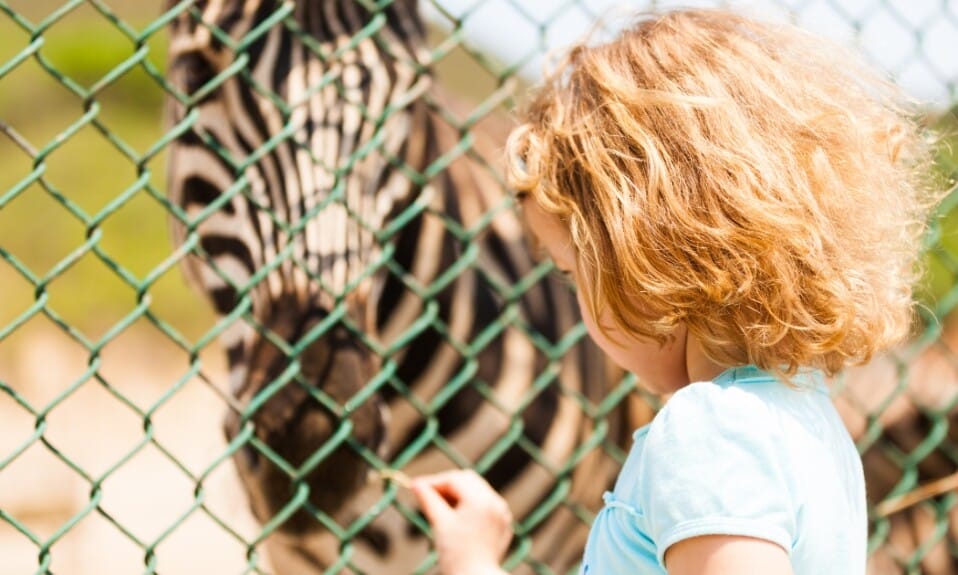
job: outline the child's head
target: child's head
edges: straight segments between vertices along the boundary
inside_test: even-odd
[[[723,365],[755,364],[766,369],[790,372],[803,365],[834,372],[849,362],[861,362],[905,336],[911,323],[911,291],[920,239],[928,209],[926,147],[911,119],[896,104],[897,92],[836,47],[789,27],[759,23],[722,11],[680,11],[643,19],[608,45],[574,47],[540,89],[508,144],[510,185],[567,226],[577,257],[575,273],[591,317],[611,317],[617,329],[665,343],[677,326],[685,326],[711,360]]]

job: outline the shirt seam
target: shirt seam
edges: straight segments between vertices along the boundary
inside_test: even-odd
[[[667,530],[659,540],[655,542],[657,560],[662,569],[666,569],[664,561],[665,553],[669,547],[683,540],[698,536],[711,535],[746,536],[769,541],[778,545],[790,554],[792,538],[784,528],[770,524],[762,520],[735,518],[716,518],[712,517],[692,520],[680,523]]]

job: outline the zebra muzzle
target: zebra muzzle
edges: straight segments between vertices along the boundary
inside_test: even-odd
[[[337,513],[367,481],[370,467],[359,451],[363,449],[378,451],[384,438],[385,416],[381,401],[376,394],[345,412],[345,407],[378,371],[377,357],[344,327],[338,326],[307,345],[297,356],[288,356],[268,338],[260,338],[253,347],[254,365],[264,366],[251,374],[237,397],[242,410],[228,413],[224,429],[230,441],[246,432],[250,437],[234,456],[233,460],[249,496],[252,511],[259,521],[266,523],[281,515],[290,515],[278,528],[289,535],[321,529],[320,513],[337,519]],[[310,326],[306,325],[298,333],[310,333]]]

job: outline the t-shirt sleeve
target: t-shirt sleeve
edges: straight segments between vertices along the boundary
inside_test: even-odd
[[[655,544],[659,563],[664,567],[664,554],[671,545],[688,538],[705,535],[730,535],[756,537],[776,543],[788,552],[794,543],[796,510],[780,424],[763,401],[741,388],[725,388],[708,383],[692,384],[675,394],[651,424],[645,442],[639,474],[640,499],[650,536]]]

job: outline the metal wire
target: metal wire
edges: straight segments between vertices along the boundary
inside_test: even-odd
[[[250,321],[251,296],[238,285],[239,303],[230,315],[216,320],[194,303],[184,312],[176,267],[188,252],[203,253],[196,230],[197,223],[247,186],[242,180],[205,212],[191,217],[166,199],[162,172],[165,149],[197,121],[194,113],[162,132],[159,100],[165,94],[187,105],[200,100],[236,75],[258,90],[242,50],[272,26],[296,28],[291,3],[283,3],[239,42],[224,35],[219,39],[240,56],[195,95],[180,94],[164,77],[165,27],[180,14],[197,8],[188,0],[165,10],[153,4],[126,17],[121,1],[53,0],[29,6],[0,1],[0,69],[0,283],[14,292],[0,308],[0,361],[14,363],[38,325],[86,359],[80,372],[41,383],[0,366],[0,420],[9,412],[24,416],[0,430],[17,440],[0,444],[0,493],[7,478],[42,471],[31,467],[29,453],[38,450],[62,464],[86,491],[82,502],[48,529],[37,518],[7,507],[19,494],[0,495],[0,524],[32,549],[35,562],[25,573],[74,572],[57,558],[67,536],[91,518],[108,525],[136,550],[146,574],[162,570],[165,542],[198,516],[231,541],[244,573],[265,573],[259,544],[292,514],[303,508],[344,542],[340,560],[329,572],[351,565],[350,540],[386,506],[396,504],[408,519],[426,530],[421,518],[395,500],[401,466],[430,444],[440,447],[453,460],[485,471],[510,447],[517,444],[551,472],[561,476],[597,445],[621,459],[624,454],[600,429],[561,470],[554,467],[523,437],[518,423],[478,462],[465,461],[439,434],[433,417],[417,440],[389,464],[354,440],[348,414],[382,388],[409,393],[395,375],[394,352],[428,328],[451,338],[438,316],[435,295],[481,257],[476,240],[495,213],[469,230],[444,222],[465,248],[462,258],[431,285],[420,285],[393,261],[388,248],[366,273],[386,268],[406,280],[406,288],[426,302],[422,316],[387,349],[347,322],[343,303],[294,347],[280,340],[273,342],[293,359],[288,369],[244,409],[242,430],[228,446],[200,463],[188,462],[161,437],[158,421],[195,387],[223,406],[233,400],[221,389],[222,367],[211,357],[216,338],[238,317]],[[948,478],[958,466],[958,341],[951,314],[958,300],[958,194],[943,202],[927,243],[928,286],[922,289],[923,328],[911,345],[835,382],[834,393],[853,429],[867,468],[880,470],[883,483],[873,489],[870,546],[878,573],[934,573],[933,560],[958,566],[958,499]],[[423,185],[463,155],[479,162],[471,130],[488,115],[511,104],[524,80],[518,77],[555,43],[550,33],[566,19],[595,21],[605,8],[587,0],[556,1],[538,13],[526,2],[473,2],[469,7],[432,0],[427,7],[437,20],[433,56],[440,78],[464,59],[491,78],[493,89],[471,96],[479,102],[465,118],[440,110],[463,138],[423,174],[408,170],[410,181]],[[256,436],[248,418],[278,390],[297,381],[299,352],[336,322],[343,322],[385,361],[383,369],[363,391],[342,405],[315,388],[309,393],[342,420],[329,441],[302,465],[295,468]],[[384,497],[363,516],[345,527],[311,506],[303,482],[281,513],[262,526],[240,527],[211,501],[210,482],[234,454],[248,444],[297,481],[340,445],[349,445],[389,480]],[[776,5],[800,24],[827,14],[856,40],[867,37],[877,25],[894,28],[908,43],[888,67],[899,78],[919,77],[944,103],[958,101],[958,70],[952,65],[958,46],[958,2],[785,2]],[[121,509],[106,503],[114,479],[150,452],[192,488],[191,501],[150,529],[130,526]],[[59,413],[95,389],[120,417],[133,417],[141,427],[105,465],[91,466],[50,435]],[[131,333],[146,332],[181,358],[176,376],[147,401],[106,369],[111,348]],[[466,360],[463,370],[428,404],[409,399],[422,414],[433,414],[460,388],[472,385],[488,402],[496,401],[486,384],[475,379],[477,354],[509,325],[523,325],[515,308],[507,306],[507,312],[472,340],[447,342]],[[531,45],[510,58],[486,53],[468,34],[481,11],[489,4],[531,29]],[[539,389],[556,377],[560,358],[585,333],[581,326],[556,345],[527,332],[551,362],[537,384]],[[568,485],[561,482],[518,527],[520,560],[530,542],[523,534],[562,504]],[[186,243],[171,250],[164,231],[144,238],[136,222],[164,220],[171,215],[187,227]],[[582,409],[599,420],[635,392],[634,380],[627,379],[598,406],[577,396]],[[512,286],[490,277],[505,302],[513,302],[551,269],[545,264]],[[238,172],[294,135],[291,124],[245,160],[223,156]],[[929,111],[929,125],[948,141],[958,124],[940,105]],[[380,241],[391,237],[426,206],[415,204],[376,233]],[[944,179],[958,177],[958,153],[943,144],[937,165]],[[90,199],[98,180],[85,171],[117,172],[108,191]],[[86,71],[68,53],[93,55],[105,67]],[[139,118],[122,120],[131,98],[144,99]],[[33,82],[39,85],[37,104],[10,94],[27,90]],[[383,21],[374,19],[355,39],[375,35]],[[911,518],[919,525],[907,537],[894,535]],[[292,235],[298,229],[275,215],[275,224]],[[98,413],[89,413],[78,425],[96,425]],[[145,135],[129,128],[138,122],[152,125]],[[107,160],[102,161],[86,146],[93,141]],[[113,39],[94,51],[92,37]],[[120,249],[127,242],[137,246],[137,257]],[[291,103],[275,102],[288,118]],[[882,385],[858,386],[862,378]],[[294,257],[289,249],[275,263]],[[351,170],[361,154],[341,168]],[[942,46],[954,49],[942,59]]]

